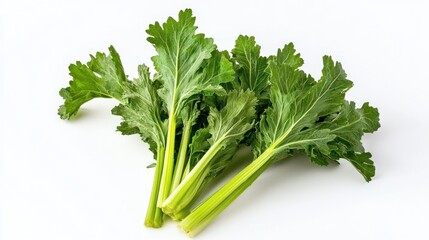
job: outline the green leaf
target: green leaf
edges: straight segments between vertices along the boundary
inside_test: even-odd
[[[200,114],[199,106],[198,101],[195,101],[193,104],[185,106],[181,113],[181,118],[184,126],[187,125],[193,126],[194,125],[197,123],[197,120]]]
[[[364,125],[363,130],[366,133],[372,133],[376,131],[380,126],[379,120],[380,121],[378,109],[370,106],[368,102],[367,102],[365,103],[364,103],[360,110],[360,114],[363,118]]]
[[[323,57],[324,66],[321,79],[314,84],[294,84],[298,81],[312,83],[304,75],[297,70],[292,71],[288,65],[282,64],[283,69],[276,67],[270,68],[273,76],[271,79],[272,85],[270,97],[272,106],[267,109],[260,122],[254,146],[254,152],[257,157],[268,148],[278,149],[285,151],[290,140],[295,138],[295,135],[303,134],[303,130],[311,129],[315,125],[317,120],[321,117],[337,112],[344,100],[345,92],[352,86],[352,82],[346,79],[346,75],[342,68],[340,63],[334,63],[330,57]],[[307,89],[304,93],[301,89]],[[282,73],[288,72],[287,75]]]
[[[234,89],[252,90],[258,98],[267,90],[268,86],[268,82],[269,74],[265,71],[268,65],[268,58],[260,55],[260,46],[256,44],[254,36],[245,36],[241,35],[237,38],[234,49],[232,49],[233,60],[238,64],[235,67],[237,76],[236,81],[232,82]]]
[[[208,125],[204,128],[198,129],[192,140],[190,148],[191,155],[190,156],[192,167],[196,164],[208,150],[211,146],[220,144],[221,149],[210,161],[218,163],[219,167],[216,167],[217,170],[215,175],[227,165],[227,161],[233,156],[239,143],[244,137],[246,132],[252,129],[256,113],[255,112],[255,106],[257,102],[253,92],[249,90],[245,91],[237,91],[236,90],[228,93],[220,103],[224,105],[219,109],[215,108],[210,108],[210,112],[208,118]],[[226,160],[221,162],[220,159]]]
[[[269,66],[267,70],[270,74],[270,82],[274,88],[279,89],[284,94],[292,93],[299,90],[299,91],[304,92],[315,83],[314,79],[309,75],[306,74],[302,71],[297,71],[298,68],[302,66],[304,62],[299,53],[296,53],[293,43],[289,43],[284,46],[283,49],[278,49],[276,56],[270,56],[269,61]]]
[[[195,100],[195,95],[202,93],[210,94],[224,92],[220,85],[221,83],[231,81],[226,75],[231,74],[231,72],[227,65],[229,61],[223,58],[215,51],[216,47],[211,38],[205,38],[204,34],[196,34],[195,17],[193,17],[190,8],[183,11],[180,11],[178,21],[170,17],[162,26],[157,22],[149,27],[147,33],[149,34],[148,41],[153,44],[158,54],[152,58],[156,69],[160,75],[163,85],[160,91],[160,96],[166,103],[167,108],[169,112],[178,115],[189,101]],[[213,59],[209,59],[212,57],[213,52]],[[202,66],[205,69],[201,70]]]
[[[202,77],[207,82],[212,82],[218,84],[224,84],[233,81],[235,74],[232,63],[229,59],[229,55],[227,51],[222,51],[214,50],[210,59],[205,60],[203,68]],[[210,92],[204,91],[203,92],[206,96],[210,96]],[[219,94],[222,95],[224,94]]]
[[[343,158],[348,160],[354,165],[367,181],[371,180],[375,173],[375,168],[372,161],[369,160],[370,156],[365,151],[361,141],[362,136],[366,132],[373,132],[380,126],[379,121],[379,114],[376,108],[371,107],[368,103],[364,103],[360,109],[357,109],[354,102],[350,102],[344,101],[338,113],[334,114],[335,116],[326,120],[317,125],[317,129],[330,129],[332,133],[336,136],[335,141],[329,142],[330,152],[321,153],[317,148],[310,149],[307,153],[311,158],[313,162],[320,164],[322,162],[328,164],[327,159],[336,160]]]
[[[156,167],[156,163],[152,163],[150,164],[145,168],[155,168]]]
[[[297,95],[306,92],[309,88],[315,84],[315,80],[311,76],[304,73],[303,71],[295,69],[287,65],[283,64],[279,64],[275,62],[271,62],[269,69],[271,73],[271,79],[270,79],[273,88],[279,89],[282,94],[290,94],[294,93]]]
[[[210,148],[210,144],[208,140],[211,136],[211,135],[208,128],[201,128],[197,130],[192,138],[192,141],[190,145],[190,150],[189,158],[190,164],[192,169],[195,165],[201,158],[204,154]]]
[[[285,45],[282,49],[278,49],[277,54],[276,56],[271,56],[269,59],[271,63],[270,64],[282,65],[286,65],[293,69],[297,69],[303,65],[305,61],[301,58],[299,53],[296,53],[293,42]]]
[[[309,146],[313,146],[318,149],[322,153],[329,154],[331,150],[328,143],[335,139],[335,135],[330,133],[332,132],[327,129],[318,130],[318,129],[311,128],[302,131],[298,134],[288,136],[285,140],[286,143],[281,146],[277,148],[282,153],[282,149],[289,150],[293,149],[296,150],[303,150],[308,149]]]
[[[327,121],[323,121],[317,124],[317,128],[322,129],[331,129],[333,133],[337,136],[337,140],[331,144],[337,145],[336,151],[345,150],[343,151],[348,151],[352,149],[355,151],[363,151],[363,147],[360,141],[363,135],[364,119],[364,115],[362,115],[360,110],[356,109],[354,102],[350,102],[344,101],[338,113],[333,114],[332,119],[327,119]],[[347,146],[344,149],[341,145]]]
[[[95,98],[114,98],[121,101],[124,88],[124,86],[128,81],[124,72],[120,57],[112,45],[109,48],[110,55],[107,55],[103,53],[97,52],[95,56],[91,55],[91,59],[87,64],[83,64],[79,61],[69,66],[70,75],[72,79],[69,83],[69,87],[61,89],[60,94],[64,99],[64,104],[60,106],[58,113],[62,119],[68,119],[77,113],[81,105]]]
[[[375,175],[375,168],[374,163],[370,158],[372,157],[371,153],[366,152],[362,153],[355,153],[351,152],[342,157],[344,157],[347,160],[352,163],[352,164],[361,174],[365,179],[368,183]]]
[[[326,128],[330,129],[337,137],[336,141],[331,144],[337,145],[336,149],[336,153],[339,157],[346,152],[352,150],[356,152],[365,152],[361,142],[361,138],[365,132],[373,132],[380,126],[379,121],[379,114],[376,108],[371,107],[368,103],[364,103],[360,109],[357,109],[354,102],[350,102],[344,101],[338,113],[336,113],[334,118],[318,124],[317,128],[321,129]]]
[[[121,104],[112,109],[112,114],[122,116],[123,120],[117,129],[125,135],[135,134],[139,134],[144,141],[149,143],[151,150],[156,154],[156,150],[158,147],[165,148],[167,125],[166,120],[162,119],[162,108],[161,101],[154,86],[154,82],[150,78],[149,68],[144,65],[140,65],[138,68],[139,77],[126,85],[125,91],[122,100],[123,104]]]
[[[331,158],[323,154],[314,146],[309,146],[305,149],[305,153],[310,157],[311,162],[312,162],[320,166],[325,166],[329,165]]]
[[[255,108],[257,101],[255,95],[252,91],[249,90],[245,91],[232,91],[228,93],[225,107],[219,110],[214,108],[211,109],[208,118],[208,129],[211,136],[208,140],[211,146],[220,143],[223,149],[211,160],[219,166],[212,170],[212,175],[214,176],[220,173],[234,154],[241,140],[243,140],[245,133],[249,131],[253,126],[256,115]]]

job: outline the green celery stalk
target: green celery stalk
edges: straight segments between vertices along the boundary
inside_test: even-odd
[[[157,207],[157,203],[159,190],[162,171],[162,169],[164,158],[164,148],[160,147],[158,147],[157,152],[157,164],[155,169],[154,180],[153,179],[151,194],[145,220],[145,226],[149,227],[158,228],[162,226],[163,220],[163,213],[161,209]]]
[[[155,68],[159,74],[162,85],[158,92],[160,97],[165,104],[168,114],[168,127],[164,161],[157,204],[159,208],[169,195],[173,185],[173,177],[175,166],[175,142],[177,127],[184,120],[181,115],[184,110],[193,105],[201,94],[211,95],[215,94],[220,95],[225,94],[225,90],[222,88],[221,83],[232,81],[233,77],[232,65],[225,56],[217,51],[212,39],[196,33],[195,19],[190,8],[179,12],[178,21],[170,17],[162,25],[158,22],[151,24],[146,32],[149,34],[148,41],[153,44],[158,54],[152,57]],[[184,157],[178,160],[183,161]],[[181,144],[184,148],[186,144]]]
[[[191,133],[192,127],[190,123],[184,125],[178,154],[177,159],[175,166],[172,185],[171,187],[171,191],[172,191],[178,186],[181,181],[187,160],[187,152]]]
[[[200,205],[179,223],[179,227],[181,228],[191,237],[195,236],[201,231],[212,221],[247,188],[256,180],[258,176],[262,174],[265,170],[272,162],[273,150],[268,150],[265,152],[244,169],[235,176],[225,185]]]
[[[165,155],[164,161],[162,167],[162,171],[157,205],[158,207],[162,205],[163,201],[167,198],[170,192],[171,187],[171,183],[174,167],[174,155],[175,145],[176,127],[175,114],[170,114],[168,121],[168,131],[166,143]]]

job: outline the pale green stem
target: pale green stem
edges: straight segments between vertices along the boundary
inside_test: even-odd
[[[162,206],[163,211],[168,214],[178,212],[187,206],[195,197],[198,192],[199,186],[201,185],[208,173],[209,168],[208,167],[211,161],[216,154],[222,147],[223,137],[213,144],[200,160],[194,167],[180,184],[164,202]]]
[[[194,236],[204,229],[217,216],[257,179],[265,170],[271,164],[275,150],[271,148],[269,148],[249,165],[239,173],[226,184],[189,214],[179,225],[190,236]]]
[[[154,176],[151,194],[148,207],[144,224],[148,227],[152,227],[157,228],[161,227],[163,222],[163,214],[160,208],[157,207],[157,202],[160,184],[162,173],[162,168],[164,160],[164,151],[165,151],[164,147],[158,147],[157,152],[156,166]]]
[[[201,182],[199,189],[197,189],[196,188],[197,192],[190,203],[185,207],[179,211],[174,213],[174,214],[168,216],[170,216],[176,221],[180,221],[190,214],[192,207],[194,204],[196,202],[203,191],[201,190],[205,189],[205,187],[209,181],[208,182],[206,177],[203,182],[202,184]]]
[[[160,188],[157,204],[158,207],[161,207],[165,199],[169,196],[171,187],[171,183],[173,175],[174,165],[174,157],[176,130],[176,125],[175,116],[172,112],[169,116],[167,139],[165,153],[164,163],[162,169],[162,175],[161,179]]]
[[[180,221],[185,218],[185,217],[189,215],[190,211],[189,208],[184,208],[186,209],[183,209],[179,212],[174,215],[171,216],[174,221]]]
[[[178,156],[175,166],[172,185],[171,188],[171,192],[180,184],[185,166],[187,158],[187,152],[192,128],[192,124],[193,123],[189,122],[183,126],[183,131],[179,149]]]
[[[189,159],[188,159],[186,167],[182,175],[181,182],[184,180],[189,173],[191,169],[191,165],[190,156]]]

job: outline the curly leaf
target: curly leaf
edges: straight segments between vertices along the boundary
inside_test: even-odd
[[[165,147],[167,127],[166,125],[166,121],[162,119],[161,114],[162,109],[160,100],[153,81],[151,81],[148,67],[144,65],[138,66],[139,77],[132,82],[128,84],[125,92],[123,98],[124,103],[119,105],[112,109],[112,114],[122,116],[123,120],[117,129],[125,135],[135,134],[139,134],[144,141],[149,143],[151,149],[156,155],[156,149],[160,147],[163,148]]]
[[[58,113],[62,119],[68,119],[77,113],[81,105],[95,98],[114,98],[121,101],[124,89],[123,85],[128,82],[119,56],[113,46],[109,46],[110,55],[103,53],[97,52],[95,56],[91,55],[91,59],[87,64],[83,64],[79,61],[69,66],[70,75],[72,79],[69,83],[69,87],[60,89],[60,94],[64,99],[64,104],[60,106]]]

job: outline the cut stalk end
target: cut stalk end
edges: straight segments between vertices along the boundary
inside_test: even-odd
[[[144,223],[145,227],[155,228],[159,228],[162,227],[163,222],[161,221],[147,220],[146,219]]]

